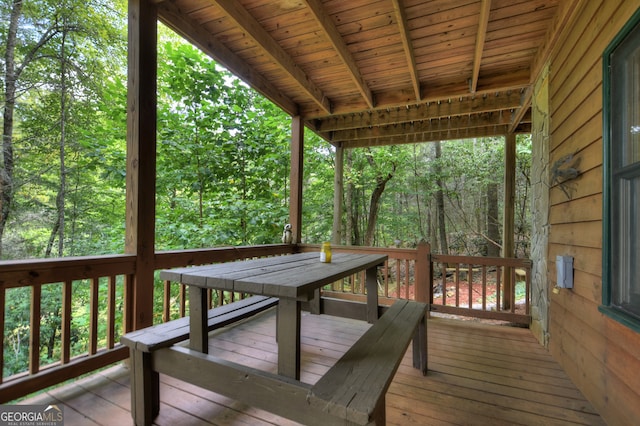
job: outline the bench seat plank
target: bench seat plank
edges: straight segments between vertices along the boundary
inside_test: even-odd
[[[133,349],[145,352],[151,352],[157,349],[170,346],[189,338],[189,317],[184,317],[171,321],[128,333],[121,337],[121,343]],[[227,326],[234,322],[251,316],[278,304],[278,298],[262,296],[254,296],[208,310],[208,331]]]
[[[384,422],[384,396],[410,342],[418,325],[424,320],[427,305],[419,302],[400,300],[395,302],[381,318],[373,325],[313,387],[308,398],[310,404],[321,406],[323,411],[347,421],[362,424],[378,421]],[[383,419],[375,419],[380,415]]]

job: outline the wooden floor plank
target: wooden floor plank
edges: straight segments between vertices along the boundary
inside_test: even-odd
[[[431,317],[427,324],[429,347],[429,374],[425,377],[412,367],[411,348],[405,355],[387,395],[387,421],[389,425],[577,425],[601,425],[605,424],[544,348],[540,347],[528,330]],[[65,408],[65,426],[132,424],[130,413],[130,384],[126,366],[121,364],[63,387],[48,391],[21,403],[59,403]],[[154,425],[270,425],[293,426],[297,424],[267,412],[161,374],[161,409]],[[314,384],[371,325],[361,321],[302,313],[302,338],[301,377],[304,382]],[[277,344],[275,338],[275,312],[271,310],[236,325],[211,333],[210,354],[271,372],[277,371]]]

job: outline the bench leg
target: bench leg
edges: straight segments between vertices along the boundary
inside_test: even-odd
[[[384,393],[379,400],[376,407],[373,412],[371,416],[370,421],[367,425],[386,426],[386,398]]]
[[[160,406],[159,385],[159,374],[151,369],[151,354],[131,349],[131,375],[131,410],[134,423],[138,426],[147,426],[151,425],[154,418],[158,415]]]
[[[413,342],[413,366],[421,371],[423,375],[427,375],[427,346],[426,323],[426,319],[424,316],[419,323],[414,335]]]

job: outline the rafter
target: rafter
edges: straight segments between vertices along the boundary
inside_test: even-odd
[[[421,90],[416,63],[412,40],[409,32],[405,9],[402,0],[392,0],[398,23],[400,36],[401,37],[408,66],[408,71],[411,77],[416,100],[421,102]]]
[[[342,37],[331,18],[326,12],[319,0],[305,0],[311,11],[313,16],[316,20],[327,37],[330,41],[336,52],[348,69],[352,79],[370,109],[375,107],[372,93],[361,73],[352,55]]]
[[[476,93],[481,63],[483,54],[491,7],[491,0],[482,0],[477,33],[473,67],[473,73],[471,79],[470,89],[471,93]]]
[[[226,15],[245,31],[246,36],[250,37],[255,43],[259,45],[272,60],[287,73],[292,76],[304,91],[327,113],[331,113],[331,102],[324,94],[311,80],[305,72],[295,64],[293,59],[270,35],[260,24],[240,3],[235,0],[215,0],[215,3],[223,10]]]
[[[281,90],[276,89],[269,81],[227,48],[196,22],[188,17],[178,9],[174,2],[165,1],[158,4],[158,14],[161,21],[175,32],[191,42],[235,75],[249,84],[259,92],[271,100],[289,114],[294,116],[299,114],[299,108],[297,104],[283,94]]]

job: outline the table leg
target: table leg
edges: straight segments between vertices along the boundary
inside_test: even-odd
[[[291,299],[280,298],[278,304],[277,317],[278,355],[278,374],[298,380],[300,379],[300,319],[301,305],[298,301]]]
[[[189,314],[190,338],[189,345],[191,349],[204,353],[208,353],[208,325],[207,290],[193,285],[189,287]]]
[[[377,276],[377,266],[365,270],[365,280],[367,295],[367,320],[369,323],[373,323],[377,321],[378,317],[378,299]]]

